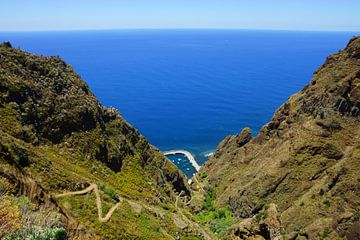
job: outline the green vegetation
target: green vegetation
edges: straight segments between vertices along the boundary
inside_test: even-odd
[[[22,130],[21,125],[18,120],[16,115],[18,114],[10,104],[6,104],[4,107],[0,108],[0,124],[1,128],[8,132],[9,132],[12,134],[16,134]]]
[[[360,220],[360,209],[358,209],[354,211],[353,215],[356,220]]]
[[[21,196],[17,197],[10,195],[15,189],[4,179],[0,179],[0,187],[2,191],[0,194],[0,237],[5,240],[67,240],[67,234],[60,221],[60,216],[58,213],[45,208],[37,209],[37,205],[31,202],[27,197]]]
[[[208,211],[215,211],[215,203],[216,195],[214,189],[210,187],[205,194],[205,196],[203,206],[203,210]]]
[[[235,220],[233,215],[231,211],[228,207],[216,209],[215,204],[216,195],[213,188],[209,188],[205,194],[205,196],[201,212],[195,216],[195,220],[203,224],[207,225],[210,229],[212,231],[218,235],[223,236],[234,222]]]
[[[268,211],[267,211],[269,207],[268,205],[265,205],[262,211],[261,210],[258,214],[257,213],[255,217],[258,223],[263,219],[266,219],[268,216]]]
[[[112,200],[118,201],[119,198],[118,197],[114,189],[111,187],[101,184],[98,185],[100,190],[107,194]]]
[[[17,230],[17,229],[21,228],[22,225],[21,220],[21,215],[20,211],[19,206],[15,204],[13,199],[6,195],[2,195],[4,196],[0,196],[0,237],[3,237],[12,232]]]
[[[32,227],[28,228],[22,228],[10,234],[3,238],[3,240],[65,240],[67,239],[66,232],[64,228],[53,228],[39,229]]]
[[[206,179],[208,176],[206,172],[203,172],[199,173],[200,180],[201,179]]]
[[[321,236],[321,239],[326,239],[329,235],[331,232],[330,228],[329,227],[325,227]]]
[[[330,204],[331,205],[329,200],[324,200],[323,203],[326,208],[330,208]]]
[[[350,103],[353,101],[352,96],[349,94],[346,95],[346,100]]]

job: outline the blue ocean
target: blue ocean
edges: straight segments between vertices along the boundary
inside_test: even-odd
[[[302,89],[311,78],[313,73],[324,61],[327,55],[334,53],[343,48],[354,33],[342,32],[252,31],[248,30],[114,30],[110,31],[19,32],[0,33],[0,41],[10,41],[13,46],[33,53],[47,55],[58,55],[73,67],[89,85],[95,94],[105,106],[118,108],[125,119],[147,137],[150,143],[162,150],[184,149],[193,153],[200,164],[204,162],[224,137],[238,133],[245,127],[250,127],[254,136],[271,117],[274,111],[291,95]],[[190,176],[195,171],[184,156],[176,155],[169,158]]]

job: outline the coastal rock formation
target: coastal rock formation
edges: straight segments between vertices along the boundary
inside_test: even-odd
[[[239,135],[225,138],[219,145],[216,152],[205,164],[198,175],[206,176],[204,183],[215,190],[217,207],[229,207],[240,222],[232,228],[227,238],[246,239],[259,235],[266,239],[279,239],[279,233],[286,239],[320,239],[342,237],[355,240],[359,236],[360,184],[359,180],[360,162],[360,37],[353,37],[344,50],[328,57],[325,63],[315,72],[311,81],[304,89],[290,97],[275,113],[271,120],[262,128],[257,136],[250,140],[249,134],[243,132]],[[261,220],[266,226],[268,235],[262,234]],[[263,214],[265,206],[268,208],[265,220]],[[268,204],[276,204],[276,209]],[[277,210],[279,218],[274,216]]]

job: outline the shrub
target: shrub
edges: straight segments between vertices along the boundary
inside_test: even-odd
[[[46,229],[38,234],[29,237],[28,240],[65,240],[67,239],[66,234],[66,232],[64,228],[49,228],[51,229]]]
[[[329,200],[324,200],[323,203],[326,208],[329,208],[330,206],[331,205]]]
[[[16,197],[14,196],[5,196],[0,198],[0,219],[5,222],[6,227],[4,232],[4,227],[0,228],[1,236],[0,234],[1,239],[8,240],[62,240],[66,239],[66,232],[62,227],[63,225],[60,220],[60,214],[57,212],[49,211],[49,209],[40,208],[35,210],[35,204],[31,203],[27,197],[23,196]]]
[[[112,199],[116,201],[118,201],[118,197],[117,194],[114,189],[105,185],[101,184],[99,184],[99,188]]]
[[[212,189],[214,188],[209,188],[205,194],[205,197],[203,205],[203,210],[210,211],[214,211],[215,209],[214,205],[215,201],[215,196],[216,198],[215,191]]]
[[[22,228],[8,235],[3,239],[6,240],[66,240],[67,236],[66,232],[64,228],[53,228],[39,229],[32,227],[30,228]]]
[[[7,42],[4,42],[1,44],[0,45],[5,47],[12,48],[12,46],[10,42],[9,41],[5,41]]]
[[[323,239],[327,238],[331,231],[329,227],[325,227],[322,234],[321,239]]]
[[[2,196],[8,194],[13,193],[15,189],[15,186],[9,182],[6,178],[0,177],[0,196]]]
[[[209,175],[205,172],[204,172],[200,174],[200,178],[202,179],[206,179],[208,176]]]
[[[206,193],[205,192],[205,197],[202,208],[203,210],[195,217],[196,221],[209,225],[210,230],[219,235],[224,235],[229,228],[234,222],[234,218],[232,212],[228,207],[217,209],[215,207],[215,191],[210,187]]]
[[[262,215],[263,214],[259,213],[258,214],[257,213],[255,217],[257,222],[261,222],[260,221],[262,217]]]
[[[258,221],[256,222],[260,222],[262,219],[266,219],[268,216],[268,211],[267,211],[269,207],[269,205],[265,205],[263,209],[263,210],[256,214],[255,219]]]
[[[212,229],[214,232],[221,235],[225,233],[234,222],[234,218],[233,214],[229,208],[227,207],[226,207],[218,210],[218,215],[216,219],[215,218],[215,223]]]
[[[359,220],[360,218],[360,209],[355,210],[353,213],[353,217],[356,219],[354,220]]]
[[[0,238],[7,235],[7,234],[20,228],[21,226],[21,216],[20,211],[18,206],[14,204],[10,197],[6,196],[0,196]]]

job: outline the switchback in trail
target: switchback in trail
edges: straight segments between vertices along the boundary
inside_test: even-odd
[[[98,213],[98,218],[100,222],[107,222],[110,218],[113,213],[120,205],[123,200],[120,196],[119,198],[119,202],[117,203],[112,207],[110,209],[108,212],[105,216],[104,218],[102,215],[102,207],[101,200],[98,188],[99,187],[95,184],[91,184],[89,187],[83,190],[73,192],[69,192],[61,194],[56,195],[56,198],[68,196],[77,195],[83,195],[91,191],[94,191],[96,196],[96,202]]]
[[[111,217],[113,213],[120,205],[124,200],[123,198],[119,197],[119,202],[112,206],[108,212],[103,218],[102,214],[102,205],[99,190],[97,184],[92,183],[94,184],[90,184],[90,186],[83,190],[71,192],[68,192],[56,195],[55,197],[58,198],[67,196],[82,195],[86,194],[92,191],[94,191],[96,196],[96,202],[98,213],[98,218],[100,222],[108,222]],[[178,206],[178,203],[179,199],[183,193],[183,190],[177,197],[175,202],[175,206],[182,219],[186,222],[187,225],[191,225],[192,226],[200,232],[202,233],[203,237],[207,240],[211,240],[212,238],[199,224],[189,219]],[[134,207],[139,208],[144,207],[150,210],[155,211],[156,211],[155,208],[142,206],[134,202],[127,200],[132,205],[137,205]]]

